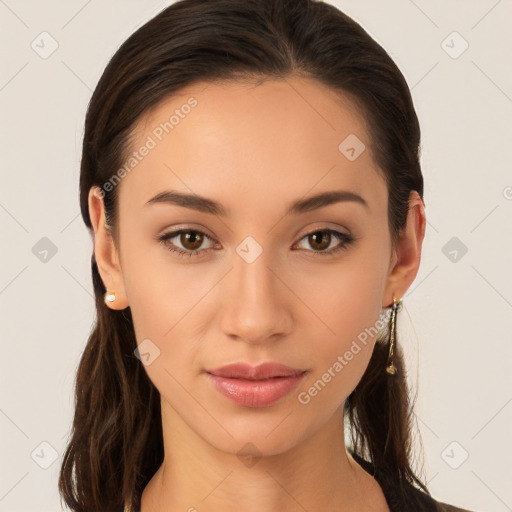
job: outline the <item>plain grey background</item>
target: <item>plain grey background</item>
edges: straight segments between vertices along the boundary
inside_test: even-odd
[[[422,157],[428,225],[419,275],[404,298],[404,307],[400,313],[398,335],[407,353],[411,385],[418,395],[416,413],[424,451],[424,469],[434,497],[477,511],[498,512],[512,510],[511,471],[512,391],[510,383],[512,304],[512,181],[510,148],[512,128],[511,1],[356,0],[331,2],[353,17],[388,51],[408,80],[422,128]],[[1,148],[0,225],[2,244],[0,274],[1,348],[0,373],[0,512],[61,511],[57,489],[59,465],[73,416],[73,386],[76,368],[94,318],[90,264],[92,242],[79,214],[78,193],[79,165],[84,116],[92,91],[113,52],[138,27],[170,3],[153,0],[99,0],[46,1],[0,0],[1,72],[0,76]]]

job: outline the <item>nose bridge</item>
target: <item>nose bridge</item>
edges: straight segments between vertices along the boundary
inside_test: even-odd
[[[222,328],[227,335],[235,336],[245,341],[254,343],[264,341],[274,335],[283,334],[290,329],[291,317],[283,297],[283,285],[271,269],[270,255],[263,251],[253,259],[256,248],[249,240],[248,245],[241,244],[237,249],[237,253],[233,255],[233,269],[229,277],[229,285],[225,291],[227,295],[223,301],[225,305],[222,320]],[[252,257],[248,257],[252,253]]]

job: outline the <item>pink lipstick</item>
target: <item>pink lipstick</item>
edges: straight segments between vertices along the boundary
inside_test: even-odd
[[[269,362],[254,366],[244,363],[235,363],[206,371],[207,377],[221,394],[239,405],[250,407],[265,407],[273,404],[291,392],[299,383],[308,371],[289,367],[281,364]]]

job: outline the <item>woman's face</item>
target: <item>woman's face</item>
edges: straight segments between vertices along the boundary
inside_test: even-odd
[[[163,416],[173,431],[190,432],[221,450],[236,454],[246,443],[262,454],[276,454],[289,449],[314,435],[334,421],[343,403],[363,375],[372,352],[381,309],[393,299],[388,278],[394,264],[387,215],[387,187],[370,154],[368,132],[352,104],[315,81],[295,77],[282,81],[269,81],[257,86],[233,82],[194,85],[160,105],[138,123],[131,149],[137,152],[119,184],[119,280],[111,287],[130,307],[147,374],[162,395]],[[207,371],[240,361],[255,366],[268,361],[307,371],[298,379],[273,379],[272,384],[224,381],[229,397],[220,392]],[[165,191],[188,196],[181,203],[150,200]],[[307,202],[308,198],[339,191],[339,198]],[[181,229],[190,233],[169,235],[163,242],[158,239]],[[282,397],[280,385],[293,387]]]

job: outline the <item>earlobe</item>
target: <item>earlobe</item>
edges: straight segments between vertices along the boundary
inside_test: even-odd
[[[115,301],[105,301],[105,304],[112,309],[119,310],[125,309],[129,305],[126,298],[121,269],[117,252],[112,236],[107,227],[105,221],[105,215],[103,201],[100,189],[97,187],[91,187],[88,198],[89,213],[93,230],[94,255],[102,281],[107,291],[107,295],[111,295],[113,291],[115,296]]]
[[[395,263],[389,272],[383,298],[383,307],[388,307],[388,305],[393,303],[393,297],[402,298],[414,280],[418,272],[421,258],[421,251],[425,233],[426,219],[423,200],[416,191],[412,191],[409,198],[409,206],[407,220],[406,224],[397,243]]]

